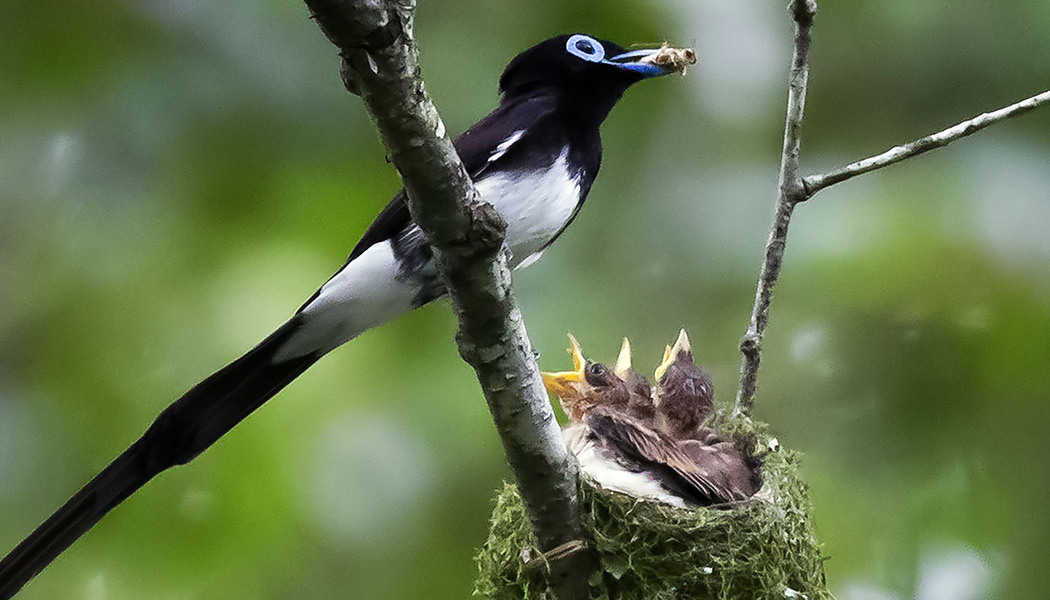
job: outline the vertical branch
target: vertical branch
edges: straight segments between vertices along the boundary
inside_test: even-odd
[[[801,177],[799,166],[801,131],[809,69],[808,59],[813,21],[817,8],[816,0],[791,0],[789,8],[795,22],[794,51],[791,70],[786,120],[779,179],[779,190],[773,226],[766,247],[748,329],[739,343],[742,355],[740,381],[733,415],[749,416],[753,408],[762,347],[773,291],[778,280],[786,247],[787,232],[795,206],[825,188],[864,173],[880,169],[950,143],[986,127],[1050,103],[1050,91],[1041,93],[1006,107],[982,114],[941,131],[895,147],[881,154],[854,162],[844,167],[825,173]]]
[[[475,370],[516,480],[541,551],[584,547],[586,536],[578,497],[577,464],[567,450],[541,380],[522,317],[513,298],[503,245],[506,224],[492,207],[480,200],[452,144],[422,81],[412,30],[413,0],[305,0],[313,16],[343,57],[343,79],[348,89],[362,98],[403,181],[411,214],[427,237],[459,321],[457,341],[461,355]],[[595,564],[590,551],[575,551],[560,560],[549,560],[549,580],[558,599],[586,598],[587,580]]]
[[[749,416],[753,407],[762,346],[772,295],[781,270],[789,223],[796,204],[807,199],[799,172],[799,153],[801,142],[801,132],[809,70],[809,53],[813,20],[817,9],[816,0],[792,0],[789,8],[795,22],[794,49],[790,78],[786,120],[779,179],[779,191],[773,227],[767,242],[749,325],[739,345],[742,354],[740,382],[733,414]]]

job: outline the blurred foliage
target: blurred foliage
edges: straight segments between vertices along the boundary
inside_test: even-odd
[[[296,2],[11,0],[0,20],[0,549],[5,552],[146,428],[155,414],[184,390],[261,339],[328,277],[399,185],[359,101],[341,89],[335,52]],[[926,156],[827,190],[797,212],[760,376],[757,412],[790,448],[802,449],[830,585],[840,599],[1043,597],[1042,567],[1050,534],[1047,466],[1050,371],[1050,110],[1043,109]],[[24,598],[463,598],[471,589],[474,550],[483,542],[493,493],[508,473],[472,372],[457,358],[448,306],[439,303],[367,334],[328,357],[192,465],[164,474],[117,510],[26,589]],[[539,265],[516,274],[516,291],[544,368],[563,367],[566,330],[613,358],[621,335],[631,335],[639,365],[650,368],[680,327],[687,326],[726,403],[732,398],[738,364],[735,346],[745,327],[774,195],[791,30],[782,1],[512,2],[420,2],[417,25],[427,83],[451,131],[461,131],[494,106],[500,69],[517,51],[558,32],[583,30],[627,44],[667,39],[696,46],[702,62],[684,79],[666,78],[631,89],[604,127],[605,165],[580,218]],[[1050,84],[1050,3],[1028,0],[1008,3],[845,0],[822,4],[816,27],[803,155],[806,172],[839,165],[1040,91]]]

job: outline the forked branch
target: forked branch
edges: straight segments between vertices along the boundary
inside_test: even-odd
[[[748,329],[739,343],[742,355],[740,381],[733,414],[749,416],[753,408],[763,340],[768,323],[772,295],[782,267],[789,224],[795,205],[808,199],[821,190],[864,173],[880,169],[958,140],[991,125],[1032,110],[1050,101],[1050,90],[998,110],[982,114],[941,131],[895,147],[885,152],[822,174],[800,177],[799,155],[801,144],[801,129],[809,71],[808,59],[813,21],[817,8],[815,0],[792,0],[789,9],[795,22],[794,50],[789,82],[788,103],[779,181],[779,190],[773,226],[766,246]]]
[[[779,191],[773,228],[768,239],[748,328],[740,343],[742,356],[740,385],[736,397],[734,415],[749,415],[753,407],[763,339],[768,322],[772,294],[781,270],[789,224],[795,205],[805,199],[802,181],[799,176],[799,161],[801,134],[809,72],[809,51],[811,43],[811,31],[817,8],[816,0],[793,0],[789,7],[795,22],[794,49],[789,82],[788,104],[780,168]]]

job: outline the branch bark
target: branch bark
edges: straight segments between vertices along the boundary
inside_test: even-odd
[[[586,539],[578,495],[578,470],[574,458],[568,453],[541,380],[521,314],[514,301],[503,246],[505,223],[490,205],[480,199],[462,165],[422,81],[412,30],[413,0],[306,0],[312,16],[342,55],[344,81],[351,92],[361,96],[404,183],[411,214],[429,240],[459,321],[457,340],[462,357],[475,369],[528,513],[541,552]],[[578,552],[552,566],[551,584],[559,598],[585,598],[587,578],[595,565],[589,552]]]
[[[768,324],[769,312],[773,291],[781,271],[788,229],[795,205],[807,198],[799,172],[799,160],[801,133],[809,71],[809,51],[811,43],[811,31],[817,8],[816,0],[792,0],[789,8],[795,22],[794,49],[790,75],[787,111],[779,179],[779,190],[773,228],[768,239],[748,328],[740,343],[742,357],[740,382],[735,402],[734,415],[749,416],[753,408],[764,333]]]

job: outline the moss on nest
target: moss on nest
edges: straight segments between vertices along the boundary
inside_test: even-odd
[[[688,511],[584,485],[580,496],[588,515],[588,525],[601,560],[601,571],[591,578],[592,598],[661,600],[682,599],[782,599],[786,598],[831,599],[825,583],[823,564],[825,558],[812,530],[807,488],[798,475],[799,454],[779,447],[764,454],[763,487],[753,499],[725,508],[704,508]],[[547,599],[546,586],[523,566],[523,550],[535,553],[533,536],[516,486],[507,484],[497,497],[488,539],[477,556],[479,572],[474,595],[495,599]],[[761,443],[759,447],[768,449],[774,442],[759,424],[721,422],[722,431],[730,430]]]

